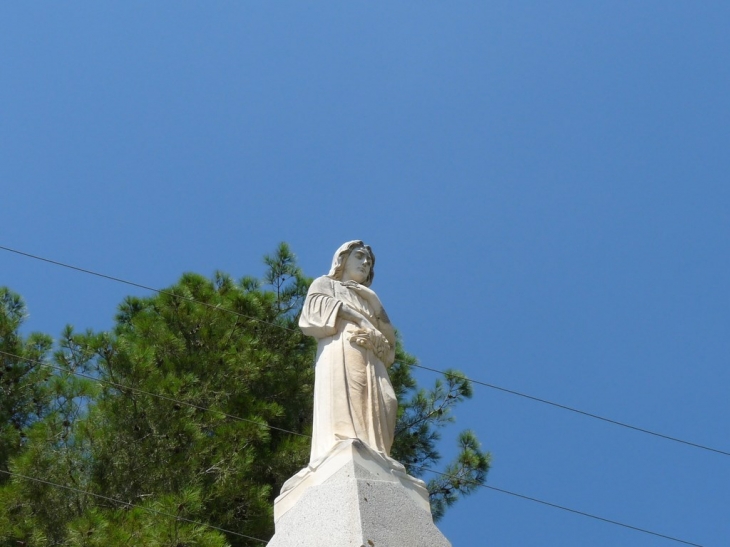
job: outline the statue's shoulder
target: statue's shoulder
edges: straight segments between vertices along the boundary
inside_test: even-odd
[[[309,289],[309,293],[313,293],[334,294],[334,284],[338,282],[330,277],[326,275],[316,278],[311,284]]]

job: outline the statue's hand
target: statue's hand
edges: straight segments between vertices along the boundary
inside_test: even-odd
[[[378,357],[381,361],[385,361],[391,349],[390,343],[382,333],[376,329],[366,329],[362,328],[354,331],[350,339],[354,343],[359,346],[372,350]]]
[[[379,300],[375,292],[369,288],[357,282],[352,280],[342,282],[342,285],[352,290],[367,301],[373,303],[377,302],[379,305]]]
[[[341,283],[366,300],[375,312],[371,319],[375,318],[379,321],[389,324],[390,320],[376,293],[369,288],[354,281],[350,280]]]

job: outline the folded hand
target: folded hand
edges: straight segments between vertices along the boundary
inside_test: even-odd
[[[382,333],[376,329],[365,329],[361,328],[354,331],[353,332],[350,338],[351,342],[357,345],[371,350],[383,361],[385,361],[391,349],[390,343]]]

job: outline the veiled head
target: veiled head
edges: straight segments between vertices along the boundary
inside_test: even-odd
[[[373,281],[374,275],[375,256],[370,246],[366,245],[360,240],[354,240],[345,243],[338,248],[334,255],[331,268],[328,276],[341,281],[347,259],[352,251],[358,248],[366,249],[370,256],[370,270],[366,280],[361,284],[369,287]]]

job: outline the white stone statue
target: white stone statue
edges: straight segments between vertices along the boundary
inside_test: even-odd
[[[394,362],[395,332],[378,297],[369,287],[373,279],[375,258],[370,247],[358,240],[345,243],[336,251],[329,274],[314,280],[308,292],[299,322],[302,331],[318,340],[315,375],[313,437],[309,464],[285,482],[274,504],[275,534],[267,547],[341,547],[345,546],[418,547],[452,547],[448,541],[434,525],[431,516],[428,491],[424,482],[407,474],[406,469],[389,455],[393,441],[398,403],[386,369]]]
[[[318,340],[315,376],[313,434],[310,465],[326,457],[340,441],[358,439],[387,459],[393,442],[398,403],[386,369],[394,362],[395,332],[376,293],[369,288],[374,277],[375,257],[370,247],[358,240],[344,243],[335,253],[329,274],[315,280],[308,291],[299,323],[302,331]]]

